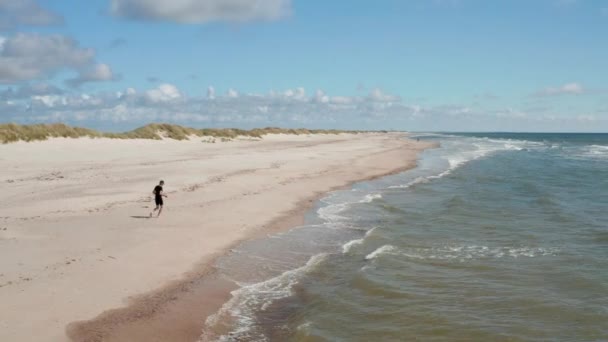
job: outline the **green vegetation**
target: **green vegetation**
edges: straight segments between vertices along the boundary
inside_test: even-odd
[[[46,124],[24,125],[19,125],[10,123],[12,124],[4,124],[0,125],[0,140],[3,143],[13,142],[21,140],[26,141],[41,140],[45,140],[50,137],[66,137],[75,138],[87,136],[92,137],[99,137],[103,134],[89,129],[76,127],[72,127],[62,124]]]
[[[229,128],[223,129],[198,129],[171,124],[149,124],[131,131],[120,133],[105,133],[86,128],[74,127],[59,123],[55,124],[47,124],[19,125],[11,123],[7,124],[0,124],[0,141],[5,144],[10,142],[44,140],[55,137],[77,138],[79,137],[129,139],[150,139],[159,140],[164,138],[168,138],[178,140],[183,140],[187,139],[191,136],[196,136],[201,137],[205,136],[219,138],[225,141],[233,139],[239,136],[255,138],[260,138],[264,135],[269,134],[291,134],[295,135],[310,134],[329,134],[352,133],[359,133],[359,131],[325,130],[293,129],[287,129],[272,127],[258,129],[246,130]]]

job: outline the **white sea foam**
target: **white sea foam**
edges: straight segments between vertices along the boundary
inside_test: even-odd
[[[388,188],[408,188],[417,184],[426,183],[430,181],[444,177],[451,174],[455,170],[474,160],[479,159],[500,151],[513,150],[521,150],[531,142],[514,140],[499,140],[484,138],[471,138],[469,142],[463,144],[461,140],[455,145],[446,144],[441,147],[445,149],[446,155],[434,157],[434,158],[443,159],[447,164],[447,169],[434,171],[437,173],[426,176],[420,176],[405,184],[391,186]]]
[[[595,159],[604,159],[608,158],[608,146],[602,145],[589,145],[584,148],[582,152],[582,156],[589,157]]]
[[[339,203],[337,204],[329,204],[325,206],[318,209],[317,214],[320,218],[327,222],[336,222],[343,221],[347,218],[339,214],[348,208],[352,203]]]
[[[363,244],[364,240],[365,239],[354,239],[356,240],[352,240],[346,243],[342,246],[342,253],[346,254],[347,253],[355,246],[357,246]]]
[[[463,246],[444,246],[428,248],[407,248],[397,251],[396,254],[415,259],[442,260],[456,260],[463,261],[475,259],[494,258],[515,258],[524,257],[531,258],[545,256],[553,256],[560,250],[554,247],[542,248],[544,247],[494,247],[470,245],[470,246],[465,245]]]
[[[354,204],[359,203],[370,203],[375,200],[383,197],[380,193],[371,193],[367,194],[362,198],[358,200],[354,199],[346,200],[336,203],[335,195],[326,198],[321,200],[323,202],[327,204],[317,210],[317,214],[320,218],[329,223],[336,223],[343,222],[349,220],[344,216],[340,214],[349,208]]]
[[[370,253],[365,257],[365,260],[372,260],[383,254],[390,254],[398,250],[397,249],[397,248],[391,245],[386,245],[382,246]]]
[[[363,199],[358,202],[361,203],[369,203],[376,199],[378,199],[382,198],[382,195],[378,193],[373,193],[375,194],[367,194]]]
[[[205,323],[206,329],[199,339],[199,342],[245,340],[266,341],[267,339],[262,333],[255,330],[255,321],[254,314],[258,311],[264,311],[276,300],[288,297],[292,294],[292,288],[302,276],[313,270],[322,262],[327,258],[328,254],[322,253],[311,257],[305,265],[299,268],[287,271],[278,276],[262,282],[245,286],[238,289],[232,292],[232,298],[221,307],[219,311],[208,317]],[[217,336],[209,332],[213,331],[213,327],[219,324],[224,319],[233,320],[235,328],[227,335]]]
[[[346,243],[342,246],[342,253],[345,254],[350,252],[353,247],[362,245],[364,243],[365,239],[372,235],[376,230],[379,227],[373,227],[367,231],[366,232],[363,238],[359,239],[355,239],[350,241]]]
[[[296,329],[299,331],[306,331],[310,330],[311,325],[312,327],[312,322],[308,321],[305,321],[305,322],[299,325],[298,325]]]
[[[366,256],[365,260],[371,260],[386,254],[401,256],[412,259],[431,260],[452,260],[464,262],[468,260],[494,258],[492,259],[507,258],[532,258],[546,256],[554,256],[560,249],[553,247],[507,247],[469,246],[446,246],[426,248],[404,248],[400,249],[391,245],[384,245]]]
[[[365,238],[366,238],[372,235],[378,228],[379,227],[372,227],[372,228],[368,230],[365,234]]]

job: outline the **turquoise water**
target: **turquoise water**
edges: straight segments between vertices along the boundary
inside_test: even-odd
[[[418,167],[405,173],[357,185],[351,190],[332,193],[309,215],[307,225],[284,233],[245,243],[218,263],[224,275],[241,286],[221,311],[207,322],[208,333],[203,339],[234,341],[608,341],[608,134],[501,134],[419,135],[421,139],[439,141],[442,147],[422,153]]]

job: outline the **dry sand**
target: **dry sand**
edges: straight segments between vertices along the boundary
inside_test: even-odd
[[[258,234],[292,227],[302,222],[304,212],[320,194],[360,181],[396,172],[415,166],[417,152],[430,146],[426,143],[403,139],[403,134],[384,134],[292,136],[268,136],[260,141],[239,141],[203,144],[200,138],[184,141],[115,140],[105,139],[53,139],[49,141],[0,145],[0,341],[67,341],[66,328],[74,341],[193,341],[200,335],[205,318],[219,308],[229,297],[230,286],[213,277],[212,260],[238,242]],[[160,178],[165,180],[165,209],[160,218],[147,219],[152,206],[151,191]]]

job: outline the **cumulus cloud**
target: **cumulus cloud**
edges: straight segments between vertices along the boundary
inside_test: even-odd
[[[162,103],[174,101],[178,100],[183,97],[181,93],[177,87],[171,84],[160,84],[157,88],[149,90],[145,92],[145,97],[149,102],[154,103]]]
[[[329,98],[329,102],[333,104],[346,105],[353,104],[356,99],[352,97],[344,96],[334,96]]]
[[[94,56],[94,50],[80,47],[76,41],[68,37],[57,35],[44,36],[32,33],[20,33],[12,37],[6,38],[3,43],[0,52],[0,83],[10,83],[47,77],[60,70],[67,68],[81,68],[93,62]]]
[[[307,99],[305,89],[301,87],[299,87],[295,89],[290,89],[286,90],[283,94],[286,98],[290,98],[296,100],[305,100]]]
[[[12,100],[28,98],[33,96],[52,95],[57,95],[65,93],[63,90],[53,85],[46,83],[33,83],[21,86],[16,89],[10,88],[0,92],[0,99],[7,100]]]
[[[536,92],[532,95],[541,97],[546,96],[571,95],[579,95],[585,93],[584,87],[578,83],[568,83],[558,87],[549,87]]]
[[[208,87],[206,96],[187,97],[173,84],[162,84],[157,87],[139,92],[132,88],[120,92],[85,95],[65,94],[51,94],[37,95],[21,102],[23,108],[28,108],[21,113],[36,113],[37,115],[27,117],[39,120],[45,117],[50,120],[60,118],[65,121],[84,120],[101,121],[108,120],[120,122],[140,122],[162,121],[187,123],[206,122],[212,125],[268,125],[305,126],[309,123],[336,123],[342,116],[348,122],[354,117],[370,117],[369,111],[388,111],[396,109],[397,103],[379,103],[372,100],[373,94],[366,96],[330,96],[319,90],[309,97],[304,88],[294,88],[281,91],[272,91],[264,95],[240,94],[235,89],[228,89],[223,96],[218,96],[214,87]],[[412,112],[407,108],[402,107],[402,111]]]
[[[231,88],[227,90],[226,96],[229,98],[238,98],[239,96],[238,92],[235,90]]]
[[[93,49],[81,47],[74,39],[61,35],[42,35],[34,33],[19,33],[13,36],[0,39],[0,83],[8,84],[49,78],[61,71],[68,70],[76,71],[79,75],[67,81],[71,85],[76,86],[86,82],[115,80],[115,78],[110,67],[105,64],[95,64],[95,53]]]
[[[213,86],[209,86],[207,89],[207,98],[211,100],[215,99],[215,88]]]
[[[69,79],[65,82],[69,85],[73,87],[78,87],[84,83],[91,82],[111,81],[117,78],[114,74],[111,68],[106,64],[97,64],[89,68],[82,70],[79,75],[75,78]]]
[[[0,31],[5,30],[9,30],[21,25],[34,26],[46,26],[62,24],[64,18],[57,14],[43,8],[34,0],[0,0]]]
[[[68,103],[66,98],[54,95],[37,95],[32,97],[31,104],[32,107],[43,106],[52,108],[56,106],[57,105],[67,105]]]
[[[314,98],[313,96],[312,101],[319,103],[328,103],[329,101],[329,96],[326,95],[325,92],[319,89],[315,92]]]
[[[401,100],[387,101],[387,97],[373,91],[363,96],[330,96],[320,89],[307,96],[304,89],[295,88],[263,94],[239,94],[235,97],[228,92],[218,96],[214,87],[209,87],[206,94],[188,96],[172,84],[163,84],[150,89],[138,91],[131,87],[119,92],[102,92],[89,94],[59,93],[38,94],[20,100],[0,101],[0,115],[8,121],[23,123],[58,121],[87,126],[104,125],[110,122],[130,128],[152,122],[169,122],[193,126],[218,127],[262,127],[266,126],[338,128],[349,129],[391,129],[436,131],[455,130],[461,131],[516,130],[554,131],[562,129],[598,129],[608,127],[608,121],[600,114],[595,115],[593,124],[588,116],[576,116],[552,111],[550,115],[536,112],[529,108],[484,108],[450,104],[444,105],[422,105],[414,103],[405,103]]]
[[[232,22],[267,21],[276,20],[287,16],[291,11],[291,0],[164,0],[112,0],[110,10],[113,15],[133,19],[159,21],[167,21],[180,23],[199,24],[213,22]]]

